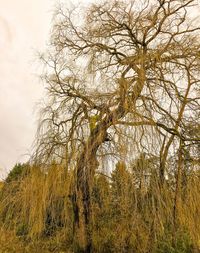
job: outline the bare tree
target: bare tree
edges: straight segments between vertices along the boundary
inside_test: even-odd
[[[196,0],[159,0],[151,1],[146,0],[142,1],[108,1],[98,4],[91,4],[87,9],[75,8],[68,9],[62,6],[57,10],[52,31],[49,53],[41,57],[45,63],[46,70],[44,75],[47,85],[47,99],[41,115],[41,122],[38,133],[38,141],[35,156],[36,161],[43,162],[54,159],[65,162],[67,168],[75,172],[74,194],[72,198],[74,210],[74,232],[84,252],[92,252],[92,219],[91,194],[94,175],[107,155],[111,159],[120,156],[119,138],[123,139],[126,149],[127,159],[131,159],[142,151],[146,151],[160,157],[160,185],[164,185],[166,170],[166,163],[168,155],[176,152],[180,140],[183,145],[199,143],[200,137],[188,133],[187,129],[199,111],[199,80],[200,58],[199,27],[190,19],[188,12],[195,6]],[[133,156],[133,150],[137,151]]]

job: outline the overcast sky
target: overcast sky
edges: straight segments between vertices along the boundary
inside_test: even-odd
[[[44,91],[43,86],[36,74],[39,73],[38,69],[37,52],[45,50],[48,39],[49,31],[51,27],[51,20],[55,4],[60,1],[54,0],[0,0],[0,178],[4,178],[8,171],[18,162],[23,162],[28,160],[31,152],[31,147],[36,132],[37,122],[36,106],[41,99]],[[79,2],[86,3],[94,0],[75,0],[75,2]],[[67,0],[62,0],[64,2],[70,2]]]
[[[36,75],[37,57],[35,52],[44,50],[48,38],[54,2],[54,0],[0,0],[0,88],[0,170],[0,176],[13,167],[16,162],[27,160],[30,153],[30,148],[33,141],[36,130],[36,116],[34,113],[35,104],[42,98],[43,86]]]

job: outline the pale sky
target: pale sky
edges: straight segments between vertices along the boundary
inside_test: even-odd
[[[45,51],[51,25],[51,19],[55,5],[59,0],[0,0],[0,179],[4,178],[8,171],[18,162],[24,162],[29,159],[31,152],[31,147],[36,133],[37,125],[37,115],[36,111],[37,105],[42,98],[44,93],[43,85],[39,79],[40,68],[39,61],[37,61],[37,52]],[[94,0],[74,0],[72,2],[80,2],[86,4]],[[69,0],[60,0],[66,3],[69,3]]]
[[[46,44],[50,28],[53,7],[55,2],[54,0],[0,0],[0,178],[7,171],[12,168],[15,163],[26,161],[36,132],[36,113],[34,113],[37,102],[42,98],[43,90],[43,86],[36,74],[38,70],[37,51],[41,51],[45,49]]]

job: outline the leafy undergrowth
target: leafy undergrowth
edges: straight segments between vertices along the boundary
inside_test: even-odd
[[[58,253],[73,253],[67,249],[66,242],[61,243],[62,239],[62,235],[58,235],[54,237],[48,238],[42,238],[35,240],[28,239],[24,240],[24,238],[17,236],[16,235],[14,231],[10,231],[6,229],[2,228],[0,230],[0,253],[40,253],[38,252],[45,253],[51,253],[49,252]]]
[[[173,182],[168,181],[168,185],[160,193],[156,178],[153,173],[147,188],[139,188],[135,182],[135,175],[128,170],[124,164],[118,164],[112,173],[110,179],[102,175],[95,175],[93,191],[91,196],[92,200],[93,221],[92,228],[92,241],[93,253],[199,253],[200,227],[200,210],[199,201],[200,197],[199,180],[199,174],[191,174],[184,192],[183,199],[177,213],[177,225],[175,228],[173,223],[174,213],[174,197]],[[74,238],[73,221],[74,217],[71,198],[71,182],[73,182],[73,178],[70,172],[66,175],[63,167],[53,163],[46,174],[39,168],[31,168],[24,167],[25,173],[18,167],[9,177],[9,179],[2,188],[0,196],[0,253],[47,253],[51,252],[58,253],[81,253]]]

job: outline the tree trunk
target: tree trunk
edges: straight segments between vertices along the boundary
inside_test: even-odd
[[[100,144],[102,144],[106,137],[106,132],[104,128],[104,131],[94,131],[91,135],[81,154],[79,159],[77,163],[76,178],[75,200],[73,204],[74,212],[74,235],[75,235],[74,239],[76,242],[79,252],[88,253],[92,252],[92,211],[91,194],[93,186],[94,175],[96,170],[98,166],[98,162],[96,157],[96,153]]]
[[[102,143],[106,141],[107,137],[107,130],[111,125],[115,125],[116,121],[123,117],[128,113],[127,108],[127,103],[130,98],[127,94],[127,89],[124,85],[121,88],[121,100],[118,105],[116,109],[112,111],[108,110],[107,111],[103,118],[91,132],[87,142],[85,144],[83,149],[77,162],[76,175],[76,184],[74,196],[74,201],[73,205],[74,213],[74,239],[77,240],[79,252],[88,253],[92,252],[92,215],[91,194],[95,172],[98,165],[96,154],[99,147]],[[138,79],[133,89],[132,96],[132,104],[135,104],[138,97],[141,93],[145,82],[145,72],[144,68],[140,68],[142,69],[138,69]],[[123,83],[127,81],[124,78],[125,74],[132,68],[129,65],[122,75]]]

